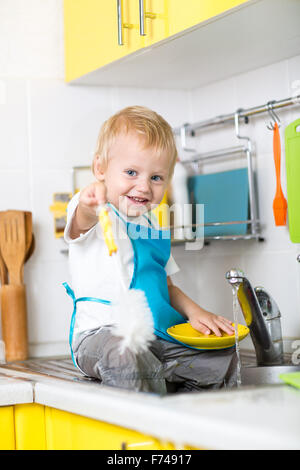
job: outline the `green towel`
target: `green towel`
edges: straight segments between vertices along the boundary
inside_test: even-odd
[[[288,373],[284,373],[279,375],[279,378],[285,382],[286,383],[300,389],[300,372],[292,372]]]

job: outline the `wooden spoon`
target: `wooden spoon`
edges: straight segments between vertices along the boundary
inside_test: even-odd
[[[31,244],[27,253],[26,252],[25,261],[26,263],[27,261],[32,255],[34,251],[35,247],[35,238],[33,232],[32,234],[32,239]]]
[[[2,256],[1,251],[0,252],[0,277],[1,285],[9,284],[8,283],[8,276],[7,269]]]
[[[28,211],[26,211],[24,212],[25,218],[25,241],[26,245],[25,247],[26,253],[26,257],[30,248],[32,240],[32,213]]]
[[[22,285],[22,272],[26,251],[25,218],[24,212],[20,211],[8,211],[0,213],[0,247],[3,258],[8,270],[10,283],[16,285]]]
[[[35,247],[35,242],[34,237],[32,231],[32,213],[28,211],[24,211],[25,221],[25,252],[26,250],[25,256],[24,263],[29,259],[33,252]],[[21,271],[21,276],[22,284],[24,281],[24,266],[23,264]]]

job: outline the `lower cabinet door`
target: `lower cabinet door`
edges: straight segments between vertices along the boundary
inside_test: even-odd
[[[14,406],[4,406],[0,408],[0,450],[15,450],[15,436],[14,413]]]
[[[35,403],[31,403],[29,404],[20,404],[14,406],[15,430],[15,434],[16,450],[46,450],[45,419],[45,406]]]
[[[49,407],[45,407],[46,434],[47,438],[47,448],[50,450],[58,450],[62,449],[69,450],[112,450],[125,449],[129,450],[146,449],[174,449],[173,445],[169,443],[162,443],[157,439],[147,435],[108,423],[103,422]]]

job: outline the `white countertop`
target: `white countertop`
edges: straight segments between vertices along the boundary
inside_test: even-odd
[[[33,387],[31,382],[23,380],[4,377],[0,375],[0,406],[7,406],[16,404],[29,403],[33,403]]]
[[[242,387],[237,389],[169,395],[164,397],[143,393],[137,393],[103,386],[96,382],[81,382],[75,377],[72,382],[34,373],[26,374],[22,372],[2,369],[0,364],[0,405],[34,402],[107,422],[152,435],[162,440],[174,442],[179,449],[183,444],[211,449],[300,449],[300,390],[286,385],[278,385],[254,387]]]

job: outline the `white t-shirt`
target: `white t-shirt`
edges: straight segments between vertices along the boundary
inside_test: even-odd
[[[87,232],[74,239],[70,239],[70,230],[73,217],[78,204],[80,193],[76,193],[68,204],[67,213],[67,223],[65,228],[64,237],[69,246],[69,266],[71,277],[71,287],[74,291],[76,298],[83,297],[93,297],[111,301],[117,301],[121,285],[120,274],[116,272],[116,264],[113,259],[114,254],[109,256],[108,250],[103,238],[102,230],[99,223],[94,226]],[[74,338],[78,333],[105,325],[112,324],[111,307],[102,303],[89,301],[77,302],[77,308],[74,332]],[[128,288],[130,284],[134,268],[134,254],[132,244],[127,234],[125,225],[111,208],[109,213],[116,242],[118,249],[117,253],[121,260],[124,268],[123,277]],[[171,255],[165,267],[167,276],[175,274],[180,269]],[[149,226],[149,222],[145,216],[137,217],[127,217],[121,212],[123,219],[138,224]],[[151,215],[151,221],[154,228],[159,228],[158,222],[153,220],[153,215]]]

